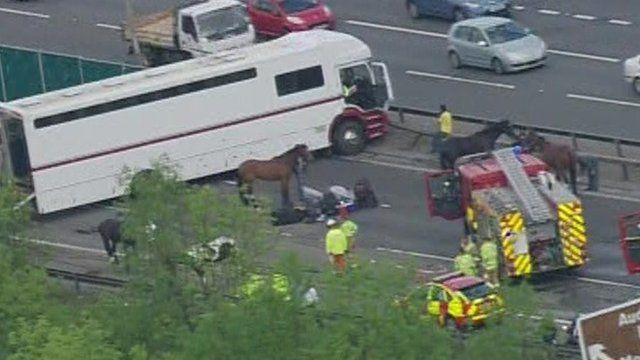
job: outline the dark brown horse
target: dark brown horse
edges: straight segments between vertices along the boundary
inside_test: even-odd
[[[442,169],[452,169],[456,160],[460,157],[472,154],[486,152],[494,149],[496,141],[503,133],[515,138],[515,135],[508,120],[502,120],[502,121],[488,125],[483,129],[471,135],[463,137],[451,137],[443,141],[439,151],[440,159],[440,164]]]
[[[283,154],[268,160],[248,160],[242,163],[238,169],[238,185],[240,189],[240,195],[243,202],[248,205],[253,196],[253,184],[256,180],[273,181],[280,181],[282,204],[286,206],[291,204],[289,193],[289,186],[291,177],[300,165],[305,166],[311,157],[308,147],[303,144],[299,144]]]
[[[558,179],[570,185],[574,194],[577,194],[576,175],[577,177],[577,157],[571,146],[564,144],[548,142],[545,138],[530,130],[522,140],[522,145],[525,150],[535,154],[550,167]]]

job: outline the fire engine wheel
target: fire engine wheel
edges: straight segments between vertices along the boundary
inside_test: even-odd
[[[362,124],[356,121],[350,120],[339,123],[333,133],[333,146],[337,153],[343,155],[355,155],[359,153],[364,149],[366,144],[364,128]]]

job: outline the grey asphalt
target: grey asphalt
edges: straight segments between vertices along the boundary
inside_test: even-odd
[[[360,227],[359,244],[363,252],[385,258],[389,256],[407,261],[411,257],[420,268],[440,271],[444,268],[450,268],[449,262],[395,254],[376,250],[380,247],[391,249],[445,257],[454,257],[462,231],[462,222],[429,218],[427,214],[423,172],[336,159],[322,159],[313,163],[309,171],[310,184],[319,189],[324,189],[333,184],[352,186],[357,178],[364,176],[370,179],[382,203],[391,206],[356,212],[353,217]],[[576,280],[575,276],[640,285],[640,279],[626,274],[617,240],[615,222],[617,215],[635,210],[639,204],[586,196],[583,200],[589,236],[590,262],[582,268],[565,274],[568,278],[552,276],[538,282],[548,307],[568,314],[572,311],[590,311],[626,300],[636,295],[640,289],[589,283]],[[91,248],[101,252],[101,244],[97,234],[80,234],[76,230],[88,230],[106,218],[114,216],[115,211],[100,204],[43,217],[30,231],[29,237],[75,246]],[[311,252],[322,259],[322,238],[325,230],[322,224],[302,224],[281,229],[284,234],[279,238],[280,248]],[[108,271],[107,258],[98,252],[65,251],[62,256],[54,255],[54,265],[97,273]],[[278,201],[276,187],[262,183],[256,190],[257,194]],[[225,192],[236,192],[235,186],[218,181],[217,186]]]
[[[445,34],[449,26],[447,21],[430,18],[409,20],[401,0],[378,0],[374,6],[367,0],[329,1],[339,20],[338,28],[361,38],[371,46],[376,57],[387,62],[392,72],[397,104],[435,108],[441,103],[447,103],[454,112],[491,118],[508,117],[517,122],[549,126],[621,137],[640,138],[640,126],[637,122],[638,107],[594,102],[567,98],[569,93],[637,103],[640,99],[622,79],[621,64],[549,54],[549,64],[544,68],[513,75],[498,76],[486,71],[471,69],[454,70],[449,67],[445,54],[445,41],[438,38],[351,25],[344,21],[355,20]],[[51,15],[47,20],[0,12],[0,43],[36,48],[108,60],[136,63],[136,59],[129,55],[118,31],[97,27],[98,23],[120,25],[125,18],[123,1],[41,0],[23,3],[2,0],[0,6]],[[545,39],[553,49],[624,59],[640,51],[632,41],[640,36],[640,22],[628,26],[609,24],[610,19],[633,21],[640,18],[640,3],[621,1],[584,1],[568,0],[562,2],[530,1],[515,2],[524,10],[514,10],[515,19],[528,26]],[[514,85],[515,91],[481,85],[405,75],[408,70]],[[179,1],[132,0],[136,14],[144,14],[165,9]],[[572,15],[589,15],[599,18],[592,21],[574,19]],[[560,15],[542,15],[538,10],[558,10]]]

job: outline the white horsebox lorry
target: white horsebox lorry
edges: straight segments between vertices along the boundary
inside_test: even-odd
[[[351,35],[325,30],[312,30],[304,33],[294,33],[272,41],[128,74],[100,81],[0,104],[0,116],[4,170],[26,186],[35,200],[37,211],[43,214],[124,195],[127,185],[122,180],[123,169],[128,168],[137,173],[151,168],[154,161],[162,157],[175,166],[181,179],[188,180],[232,170],[248,159],[269,159],[290,149],[296,144],[304,143],[312,150],[334,147],[339,152],[353,154],[362,150],[367,140],[381,137],[387,132],[388,120],[386,109],[393,95],[385,64],[371,62],[371,51],[367,45]],[[348,69],[370,87],[368,93],[373,100],[363,107],[343,96],[341,75]]]
[[[148,66],[157,66],[187,59],[209,55],[217,52],[250,45],[255,42],[255,32],[247,13],[245,5],[237,0],[200,0],[180,7],[149,15],[133,18],[124,28],[124,39],[133,42],[134,37],[139,45],[142,54]]]

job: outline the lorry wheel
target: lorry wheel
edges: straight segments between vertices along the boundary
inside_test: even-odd
[[[640,94],[640,77],[636,77],[633,82],[633,87],[636,93],[639,94]]]
[[[359,121],[349,120],[339,123],[333,133],[333,145],[337,153],[343,155],[355,155],[361,152],[364,148],[366,144],[365,138],[364,127]]]

